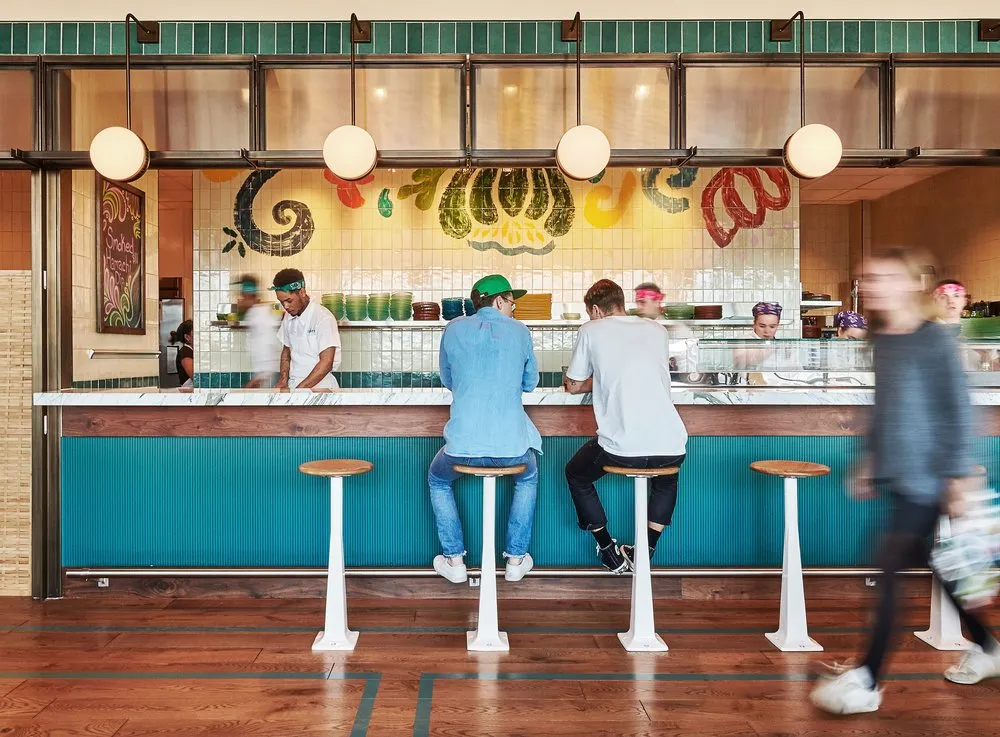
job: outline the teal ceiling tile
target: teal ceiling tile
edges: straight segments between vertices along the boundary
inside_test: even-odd
[[[308,23],[304,22],[294,22],[292,25],[292,53],[304,55],[309,53],[309,32]]]
[[[275,54],[277,49],[277,42],[276,38],[277,32],[277,24],[273,22],[262,22],[259,27],[260,39],[260,53],[264,55]]]
[[[44,33],[44,53],[49,54],[58,54],[62,52],[62,27],[60,23],[56,22],[50,22],[45,24]]]
[[[653,21],[650,25],[650,51],[656,53],[672,52],[679,53],[682,49],[682,26],[680,21]]]
[[[702,52],[715,52],[715,25],[714,21],[702,21],[697,23],[698,29],[698,46],[697,51]]]
[[[760,21],[749,21],[747,25],[747,51],[751,53],[758,53],[763,51],[763,42],[764,24]]]
[[[521,24],[517,22],[505,22],[503,25],[503,49],[504,53],[511,54],[521,53]]]
[[[831,21],[827,23],[827,51],[833,53],[839,53],[844,51],[844,25],[843,21]]]
[[[177,27],[176,48],[177,54],[184,55],[188,55],[193,54],[193,34],[193,23],[185,22],[180,22]],[[97,24],[98,40],[98,46],[100,41],[101,24]],[[273,32],[272,35],[272,47],[271,51],[273,54]]]
[[[843,51],[850,53],[858,53],[861,51],[860,38],[860,21],[845,21],[843,24]]]
[[[599,21],[588,21],[584,23],[584,38],[583,53],[599,53],[601,49],[604,31],[604,24]],[[576,51],[573,42],[562,42],[562,52]],[[556,50],[560,51],[561,29],[557,24],[556,31]],[[611,36],[608,38],[613,38],[613,31],[610,31]],[[613,21],[609,24],[613,28]],[[611,44],[615,43],[612,39]]]
[[[483,54],[488,53],[489,47],[489,28],[487,22],[472,22],[472,53]]]
[[[382,55],[390,53],[391,46],[390,31],[390,24],[386,22],[373,22],[373,36],[375,53]],[[349,53],[349,47],[345,48],[341,43],[341,53]]]
[[[860,24],[860,50],[864,53],[875,53],[878,47],[876,22],[872,21],[862,21]]]
[[[489,22],[487,25],[487,46],[489,54],[504,54],[504,30],[502,22]]]
[[[880,53],[887,53],[893,51],[892,36],[892,32],[891,23],[886,21],[875,21],[875,50]]]
[[[618,24],[614,21],[604,21],[600,23],[600,35],[599,44],[596,48],[590,43],[591,39],[589,34],[584,48],[587,53],[599,52],[608,53],[617,53],[617,28]]]
[[[732,49],[731,26],[730,21],[715,21],[714,26],[714,33],[715,41],[713,50],[719,53],[729,53]]]
[[[460,54],[467,54],[472,53],[473,45],[472,24],[469,22],[458,22],[456,25],[456,52]],[[484,37],[485,35],[485,27],[484,29]]]
[[[939,42],[941,52],[945,52],[952,53],[956,51],[956,25],[955,21],[942,21],[939,25]]]
[[[828,51],[828,36],[827,23],[824,21],[811,21],[809,24],[809,43],[806,48],[813,53],[824,53]]]
[[[698,51],[698,43],[699,39],[698,30],[698,23],[693,21],[684,21],[682,24],[682,51],[689,53]]]
[[[12,23],[4,22],[0,24],[0,55],[8,55],[12,54],[13,45],[12,32]]]
[[[27,53],[28,47],[28,23],[14,23],[12,26],[12,53],[16,55],[22,55]]]
[[[406,22],[406,54],[423,54],[423,30],[421,22]]]
[[[553,38],[555,23],[551,21],[539,21],[537,24],[537,52],[540,54],[550,54],[554,51]]]
[[[906,22],[900,21],[893,21],[891,24],[891,51],[894,53],[906,52],[908,39],[907,34],[907,26]]]
[[[925,51],[924,42],[924,23],[919,21],[911,21],[906,24],[907,28],[907,50],[911,53]]]
[[[935,21],[923,23],[923,31],[924,37],[923,42],[923,50],[927,53],[938,53],[940,50],[940,24]]]
[[[956,51],[959,53],[970,53],[973,49],[973,23],[966,20],[964,21],[958,21],[956,25]]]
[[[731,26],[731,51],[738,53],[743,53],[747,51],[747,22],[743,21],[732,21]]]
[[[521,41],[520,46],[521,53],[528,54],[533,54],[537,52],[537,24],[534,22],[521,22],[520,37]]]
[[[194,54],[206,54],[210,53],[210,23],[196,23],[194,25]]]
[[[436,21],[432,22],[425,22],[423,25],[423,52],[430,54],[438,54],[440,51],[440,42],[439,38],[440,30],[440,23]]]
[[[95,44],[94,53],[97,55],[107,55],[111,53],[111,24],[107,22],[97,22],[95,25]]]
[[[245,24],[241,22],[228,22],[226,25],[226,54],[239,55],[245,53]]]
[[[440,28],[440,34],[439,41],[441,53],[452,54],[456,52],[456,23],[452,22],[442,22]]]
[[[634,36],[633,38],[634,28],[632,21],[619,21],[617,24],[617,53],[624,54],[633,53],[635,49]]]
[[[326,24],[323,22],[310,22],[308,25],[308,52],[311,54],[324,54],[326,50]],[[339,28],[335,29],[339,32]]]
[[[974,53],[983,53],[989,51],[989,42],[979,41],[978,22],[970,23],[971,27],[972,44],[971,51]]]
[[[635,53],[648,53],[650,50],[650,21],[636,21],[633,26],[633,47]]]
[[[91,22],[81,22],[78,27],[78,53],[89,55],[94,53],[95,35],[95,24]],[[161,32],[161,47],[164,40]],[[175,38],[176,36],[176,28],[173,28]]]
[[[257,22],[247,22],[243,24],[243,49],[245,54],[255,54],[259,53],[260,47],[260,24]],[[161,38],[162,36],[162,28],[161,30]]]
[[[210,24],[210,38],[209,49],[211,54],[216,55],[224,55],[226,52],[226,43],[227,39],[226,32],[226,24],[221,22],[214,22]]]
[[[44,52],[44,23],[28,23],[28,36],[27,53],[34,55],[38,55]]]
[[[275,51],[278,54],[291,54],[293,49],[292,26],[291,22],[280,22],[276,24]]]

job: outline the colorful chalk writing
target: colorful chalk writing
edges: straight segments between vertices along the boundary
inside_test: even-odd
[[[98,175],[97,185],[100,196],[98,203],[98,333],[146,334],[144,310],[145,290],[144,258],[145,232],[144,193],[126,185],[104,179]]]

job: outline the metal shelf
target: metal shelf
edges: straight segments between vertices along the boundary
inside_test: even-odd
[[[842,302],[839,300],[822,301],[818,300],[804,300],[800,302],[800,310],[805,311],[813,309],[819,309],[838,308],[842,306]]]

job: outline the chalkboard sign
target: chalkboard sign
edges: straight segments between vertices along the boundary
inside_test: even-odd
[[[98,308],[98,333],[146,334],[145,321],[145,270],[144,257],[145,235],[144,193],[124,184],[107,180],[97,174],[97,190],[98,246],[97,250]]]

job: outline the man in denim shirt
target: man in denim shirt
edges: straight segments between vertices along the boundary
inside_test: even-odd
[[[445,446],[435,456],[428,473],[431,500],[443,554],[434,557],[434,571],[455,584],[467,581],[464,538],[452,487],[459,474],[452,469],[455,464],[482,467],[526,466],[526,470],[517,476],[505,543],[506,580],[519,582],[534,564],[528,553],[537,493],[537,463],[535,453],[541,450],[541,436],[523,409],[522,394],[537,388],[539,376],[530,333],[524,325],[513,318],[515,299],[525,294],[524,290],[513,290],[505,276],[493,275],[482,278],[474,285],[471,297],[477,313],[451,322],[443,333],[440,348],[440,373],[442,382],[453,394],[450,418],[444,429]]]

